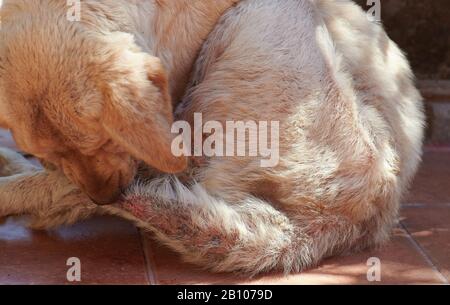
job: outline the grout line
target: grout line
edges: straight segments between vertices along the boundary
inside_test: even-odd
[[[400,224],[407,234],[407,239],[411,242],[413,246],[420,254],[424,259],[431,267],[437,274],[439,279],[445,283],[445,284],[449,284],[449,282],[446,277],[442,274],[438,267],[435,264],[432,259],[422,247],[414,238],[411,234],[407,227],[403,222],[404,221],[400,221]]]
[[[433,208],[444,207],[450,207],[450,202],[435,203],[431,203],[413,202],[405,202],[401,204],[401,207],[412,208],[425,208],[429,207]]]
[[[429,207],[433,208],[442,207],[450,207],[450,203],[402,203],[401,205],[402,209],[403,207],[410,208],[424,208]]]
[[[428,145],[430,146],[425,146],[423,150],[424,150],[425,153],[449,153],[450,151],[450,147],[446,145],[444,146],[434,146]]]
[[[149,246],[147,238],[144,235],[141,229],[138,229],[140,238],[141,245],[143,250],[143,254],[145,263],[147,279],[148,279],[150,285],[157,285],[156,275],[153,271],[153,261],[151,257],[151,253],[149,253]]]
[[[402,203],[401,206],[401,208],[421,208],[426,207],[426,204],[420,203]]]

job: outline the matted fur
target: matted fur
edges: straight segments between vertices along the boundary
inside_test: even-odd
[[[420,161],[424,121],[421,98],[413,83],[413,75],[404,56],[379,25],[369,22],[362,10],[350,1],[306,0],[248,0],[211,2],[207,1],[150,0],[138,2],[85,1],[85,8],[91,8],[88,25],[101,30],[107,38],[116,31],[133,34],[135,43],[128,42],[129,46],[159,58],[168,76],[169,93],[176,108],[176,118],[193,122],[193,113],[202,112],[204,121],[280,121],[280,164],[274,168],[260,168],[259,158],[200,158],[192,161],[187,171],[179,175],[142,174],[128,190],[120,202],[110,206],[97,206],[59,172],[42,172],[36,169],[12,170],[3,174],[19,174],[0,179],[1,209],[2,214],[30,213],[35,215],[35,226],[44,227],[73,222],[96,213],[119,215],[154,233],[159,240],[181,254],[184,259],[215,271],[234,271],[250,274],[271,270],[298,271],[315,264],[325,257],[381,244],[387,239],[396,220],[399,204]],[[2,154],[6,161],[16,164],[24,163],[10,154]],[[177,98],[186,91],[182,103],[176,104]],[[7,121],[6,116],[0,116],[0,121]]]

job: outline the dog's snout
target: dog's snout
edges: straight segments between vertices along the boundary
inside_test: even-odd
[[[136,167],[138,166],[133,163],[122,162],[122,163],[116,161],[120,158],[113,158],[113,156],[106,156],[91,158],[78,155],[68,161],[63,160],[62,165],[65,175],[74,183],[96,204],[101,205],[113,204],[119,200],[122,194],[123,190],[127,188],[131,183],[136,173]]]
[[[97,193],[99,192],[93,193],[86,193],[89,197],[95,204],[100,205],[105,205],[112,204],[118,201],[122,195],[122,189],[118,189],[111,192],[103,192]]]

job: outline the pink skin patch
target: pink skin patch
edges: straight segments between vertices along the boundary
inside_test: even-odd
[[[119,202],[118,205],[125,210],[129,212],[136,217],[142,220],[146,220],[149,218],[148,215],[147,211],[146,206],[142,201],[142,199],[138,197],[131,197],[126,199],[124,199]]]

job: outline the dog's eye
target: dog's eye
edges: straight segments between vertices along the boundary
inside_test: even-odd
[[[48,161],[43,159],[38,159],[44,168],[50,170],[57,170],[58,168],[58,166],[57,166],[51,162]]]

